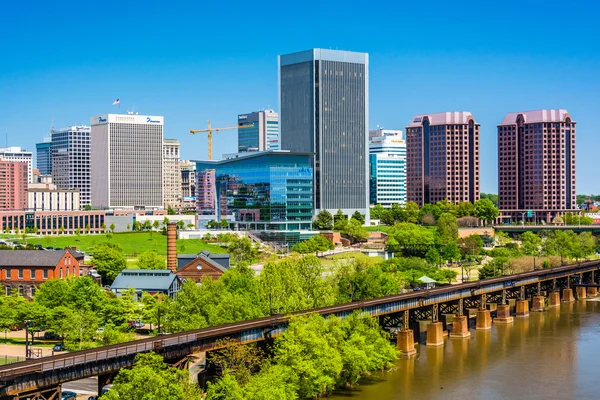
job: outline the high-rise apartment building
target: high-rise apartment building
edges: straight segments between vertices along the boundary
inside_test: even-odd
[[[52,170],[51,151],[51,138],[44,138],[44,141],[36,144],[36,167],[39,171],[40,175],[50,175]]]
[[[161,209],[163,205],[163,132],[164,120],[162,116],[151,116],[139,115],[131,114],[109,114],[91,118],[92,168],[92,207],[99,208],[133,209],[140,208]]]
[[[182,199],[182,195],[181,191],[182,181],[180,165],[180,144],[178,140],[165,138],[163,144],[163,185],[164,205],[165,209],[169,207],[178,208],[180,207]]]
[[[448,200],[454,203],[469,201],[473,203],[479,199],[480,193],[480,152],[479,137],[480,127],[470,112],[440,112],[442,113],[424,114],[415,116],[410,125],[406,127],[407,157],[407,201],[414,201],[421,206],[425,204],[431,204],[444,200]]]
[[[556,215],[576,208],[575,174],[576,156],[576,123],[567,111],[555,109],[508,113],[498,128],[498,165],[499,207],[505,217],[509,215],[519,221],[550,220]],[[526,211],[532,211],[528,217]]]
[[[6,161],[0,159],[0,210],[24,210],[27,206],[27,179],[28,167],[27,163],[23,162]]]
[[[0,160],[19,162],[25,162],[27,165],[27,176],[28,178],[27,183],[33,183],[33,156],[32,152],[27,151],[20,147],[16,147],[12,146],[14,147],[0,148]]]
[[[238,152],[262,151],[269,150],[279,150],[279,116],[274,110],[266,110],[243,114],[238,115],[238,126],[243,126],[243,129],[238,129]]]
[[[89,126],[71,126],[64,129],[56,130],[52,132],[51,148],[52,170],[52,182],[58,189],[67,190],[79,190],[80,199],[79,202],[81,208],[91,204],[91,146],[90,137],[91,131]]]
[[[369,132],[370,142],[369,148],[370,172],[370,203],[386,206],[390,206],[393,204],[404,204],[406,201],[406,144],[403,138],[402,131],[396,130],[391,130],[377,129]]]
[[[327,209],[334,214],[340,208],[347,216],[358,211],[368,216],[369,194],[368,133],[367,125],[369,105],[368,90],[369,84],[368,73],[369,67],[368,54],[354,52],[320,49],[315,49],[301,52],[279,56],[279,80],[281,149],[295,152],[314,153],[314,212]]]

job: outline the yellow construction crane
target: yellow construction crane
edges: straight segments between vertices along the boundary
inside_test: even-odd
[[[245,129],[253,127],[252,125],[245,125],[237,126],[223,127],[215,128],[211,127],[211,123],[209,120],[207,129],[197,130],[190,130],[190,133],[194,134],[199,133],[208,132],[208,160],[212,160],[212,132],[217,133],[222,130],[241,129]]]

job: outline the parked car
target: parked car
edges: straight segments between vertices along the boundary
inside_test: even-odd
[[[65,351],[65,348],[63,344],[56,344],[55,346],[54,344],[53,350],[54,352],[58,352]]]
[[[112,385],[113,384],[107,384],[109,385],[105,385],[102,389],[100,395],[102,395],[106,393],[111,389]],[[91,396],[87,398],[89,399],[87,400],[98,400],[98,396]]]
[[[132,328],[136,329],[140,329],[144,327],[144,323],[143,322],[139,320],[134,320],[136,321],[130,321],[129,323],[129,327]]]
[[[62,391],[62,394],[61,399],[64,400],[76,400],[77,396],[78,395],[74,392],[70,391]]]
[[[44,340],[60,340],[61,338],[56,333],[47,331],[47,332],[44,333]]]

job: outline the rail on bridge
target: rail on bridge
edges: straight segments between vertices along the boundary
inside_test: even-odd
[[[597,293],[599,260],[449,286],[310,310],[292,313],[296,316],[314,313],[344,317],[357,309],[377,318],[383,327],[397,333],[398,347],[402,353],[409,355],[414,351],[413,331],[419,335],[418,340],[422,340],[423,331],[421,327],[426,321],[427,345],[443,345],[442,335],[449,322],[445,316],[455,316],[456,320],[452,326],[454,335],[467,335],[469,326],[468,310],[475,310],[477,328],[484,329],[491,327],[490,309],[497,313],[496,317],[508,321],[511,317],[506,314],[510,303],[515,304],[516,314],[527,315],[530,301],[533,309],[539,307],[544,295],[550,294],[550,303],[555,302],[560,289],[563,293],[563,300],[570,300],[573,296],[572,288],[576,287],[576,295],[580,298]],[[217,340],[228,338],[248,343],[266,340],[283,333],[291,316],[275,315],[263,318],[146,339],[0,366],[0,399],[34,398],[33,394],[55,388],[63,383],[88,377],[115,374],[119,369],[132,366],[136,354],[151,351],[161,355],[169,362],[181,361],[196,352],[216,350]]]

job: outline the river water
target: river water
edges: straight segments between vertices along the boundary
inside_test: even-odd
[[[397,360],[394,370],[378,374],[355,390],[338,393],[330,398],[355,400],[444,399],[462,400],[473,399],[562,399],[600,399],[600,301],[581,300],[574,303],[566,303],[541,313],[530,313],[529,318],[515,318],[515,323],[508,325],[493,325],[491,331],[471,331],[471,337],[466,339],[447,338],[443,347],[435,348],[417,345],[418,354],[414,358]]]

